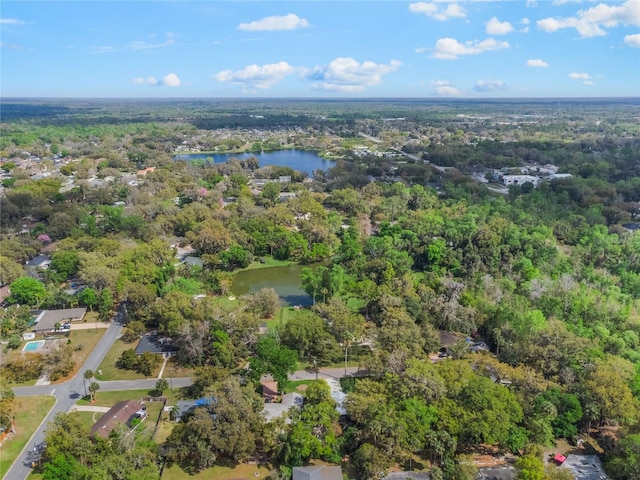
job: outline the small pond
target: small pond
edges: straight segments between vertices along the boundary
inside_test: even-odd
[[[271,165],[289,167],[295,170],[307,173],[310,177],[313,171],[318,169],[327,170],[334,166],[335,162],[323,158],[313,152],[293,149],[288,149],[269,152],[249,153],[226,153],[222,154],[208,153],[188,153],[175,155],[173,160],[189,160],[202,159],[217,163],[223,163],[232,158],[241,160],[245,160],[253,155],[258,159],[260,167]]]
[[[301,283],[301,273],[303,268],[317,266],[315,265],[291,265],[287,266],[247,270],[238,273],[234,276],[230,291],[233,295],[238,296],[249,294],[257,292],[263,288],[273,288],[285,304],[289,306],[301,305],[304,306],[310,306],[313,302],[312,297],[307,294],[303,289]]]

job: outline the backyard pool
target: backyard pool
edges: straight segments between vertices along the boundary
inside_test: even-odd
[[[45,343],[45,340],[42,340],[38,341],[31,341],[27,342],[23,348],[22,352],[28,352],[37,350],[43,347]]]

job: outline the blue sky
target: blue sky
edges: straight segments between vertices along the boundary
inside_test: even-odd
[[[391,1],[125,1],[2,1],[0,12],[0,93],[2,97],[139,97],[143,98],[248,97],[595,97],[640,96],[640,0],[601,1],[581,0],[450,1],[446,0],[415,2]]]

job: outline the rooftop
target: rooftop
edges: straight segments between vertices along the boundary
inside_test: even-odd
[[[141,402],[133,400],[125,400],[117,403],[109,410],[95,423],[91,429],[92,434],[103,438],[107,438],[112,430],[119,424],[127,425],[130,420],[138,411],[142,410],[144,406]]]
[[[343,480],[341,466],[308,466],[306,467],[294,467],[292,472],[293,476],[293,480]]]
[[[33,329],[37,331],[46,331],[53,330],[57,323],[63,324],[63,323],[75,321],[81,321],[84,317],[86,313],[86,308],[75,308],[71,309],[49,310],[42,311],[36,318]]]
[[[603,468],[600,460],[597,455],[572,455],[567,456],[566,460],[564,461],[563,466],[572,472],[576,479],[583,480],[608,480],[609,478]]]
[[[146,352],[165,354],[171,354],[177,352],[177,347],[173,344],[171,339],[157,334],[148,334],[141,338],[135,350],[136,355],[140,355]]]

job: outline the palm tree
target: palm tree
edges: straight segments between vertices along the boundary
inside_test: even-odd
[[[170,420],[175,421],[180,417],[178,417],[180,413],[180,408],[178,405],[174,405],[169,408],[169,412]]]
[[[168,381],[164,378],[160,378],[156,383],[155,388],[156,393],[158,393],[160,397],[169,387]]]
[[[89,391],[91,395],[91,400],[93,403],[96,399],[96,393],[100,388],[100,386],[98,382],[93,381],[89,386]]]
[[[85,390],[85,396],[87,396],[87,391],[86,380],[90,380],[95,376],[95,372],[93,370],[89,369],[88,369],[84,371],[83,376],[84,380],[85,380],[84,384]]]

